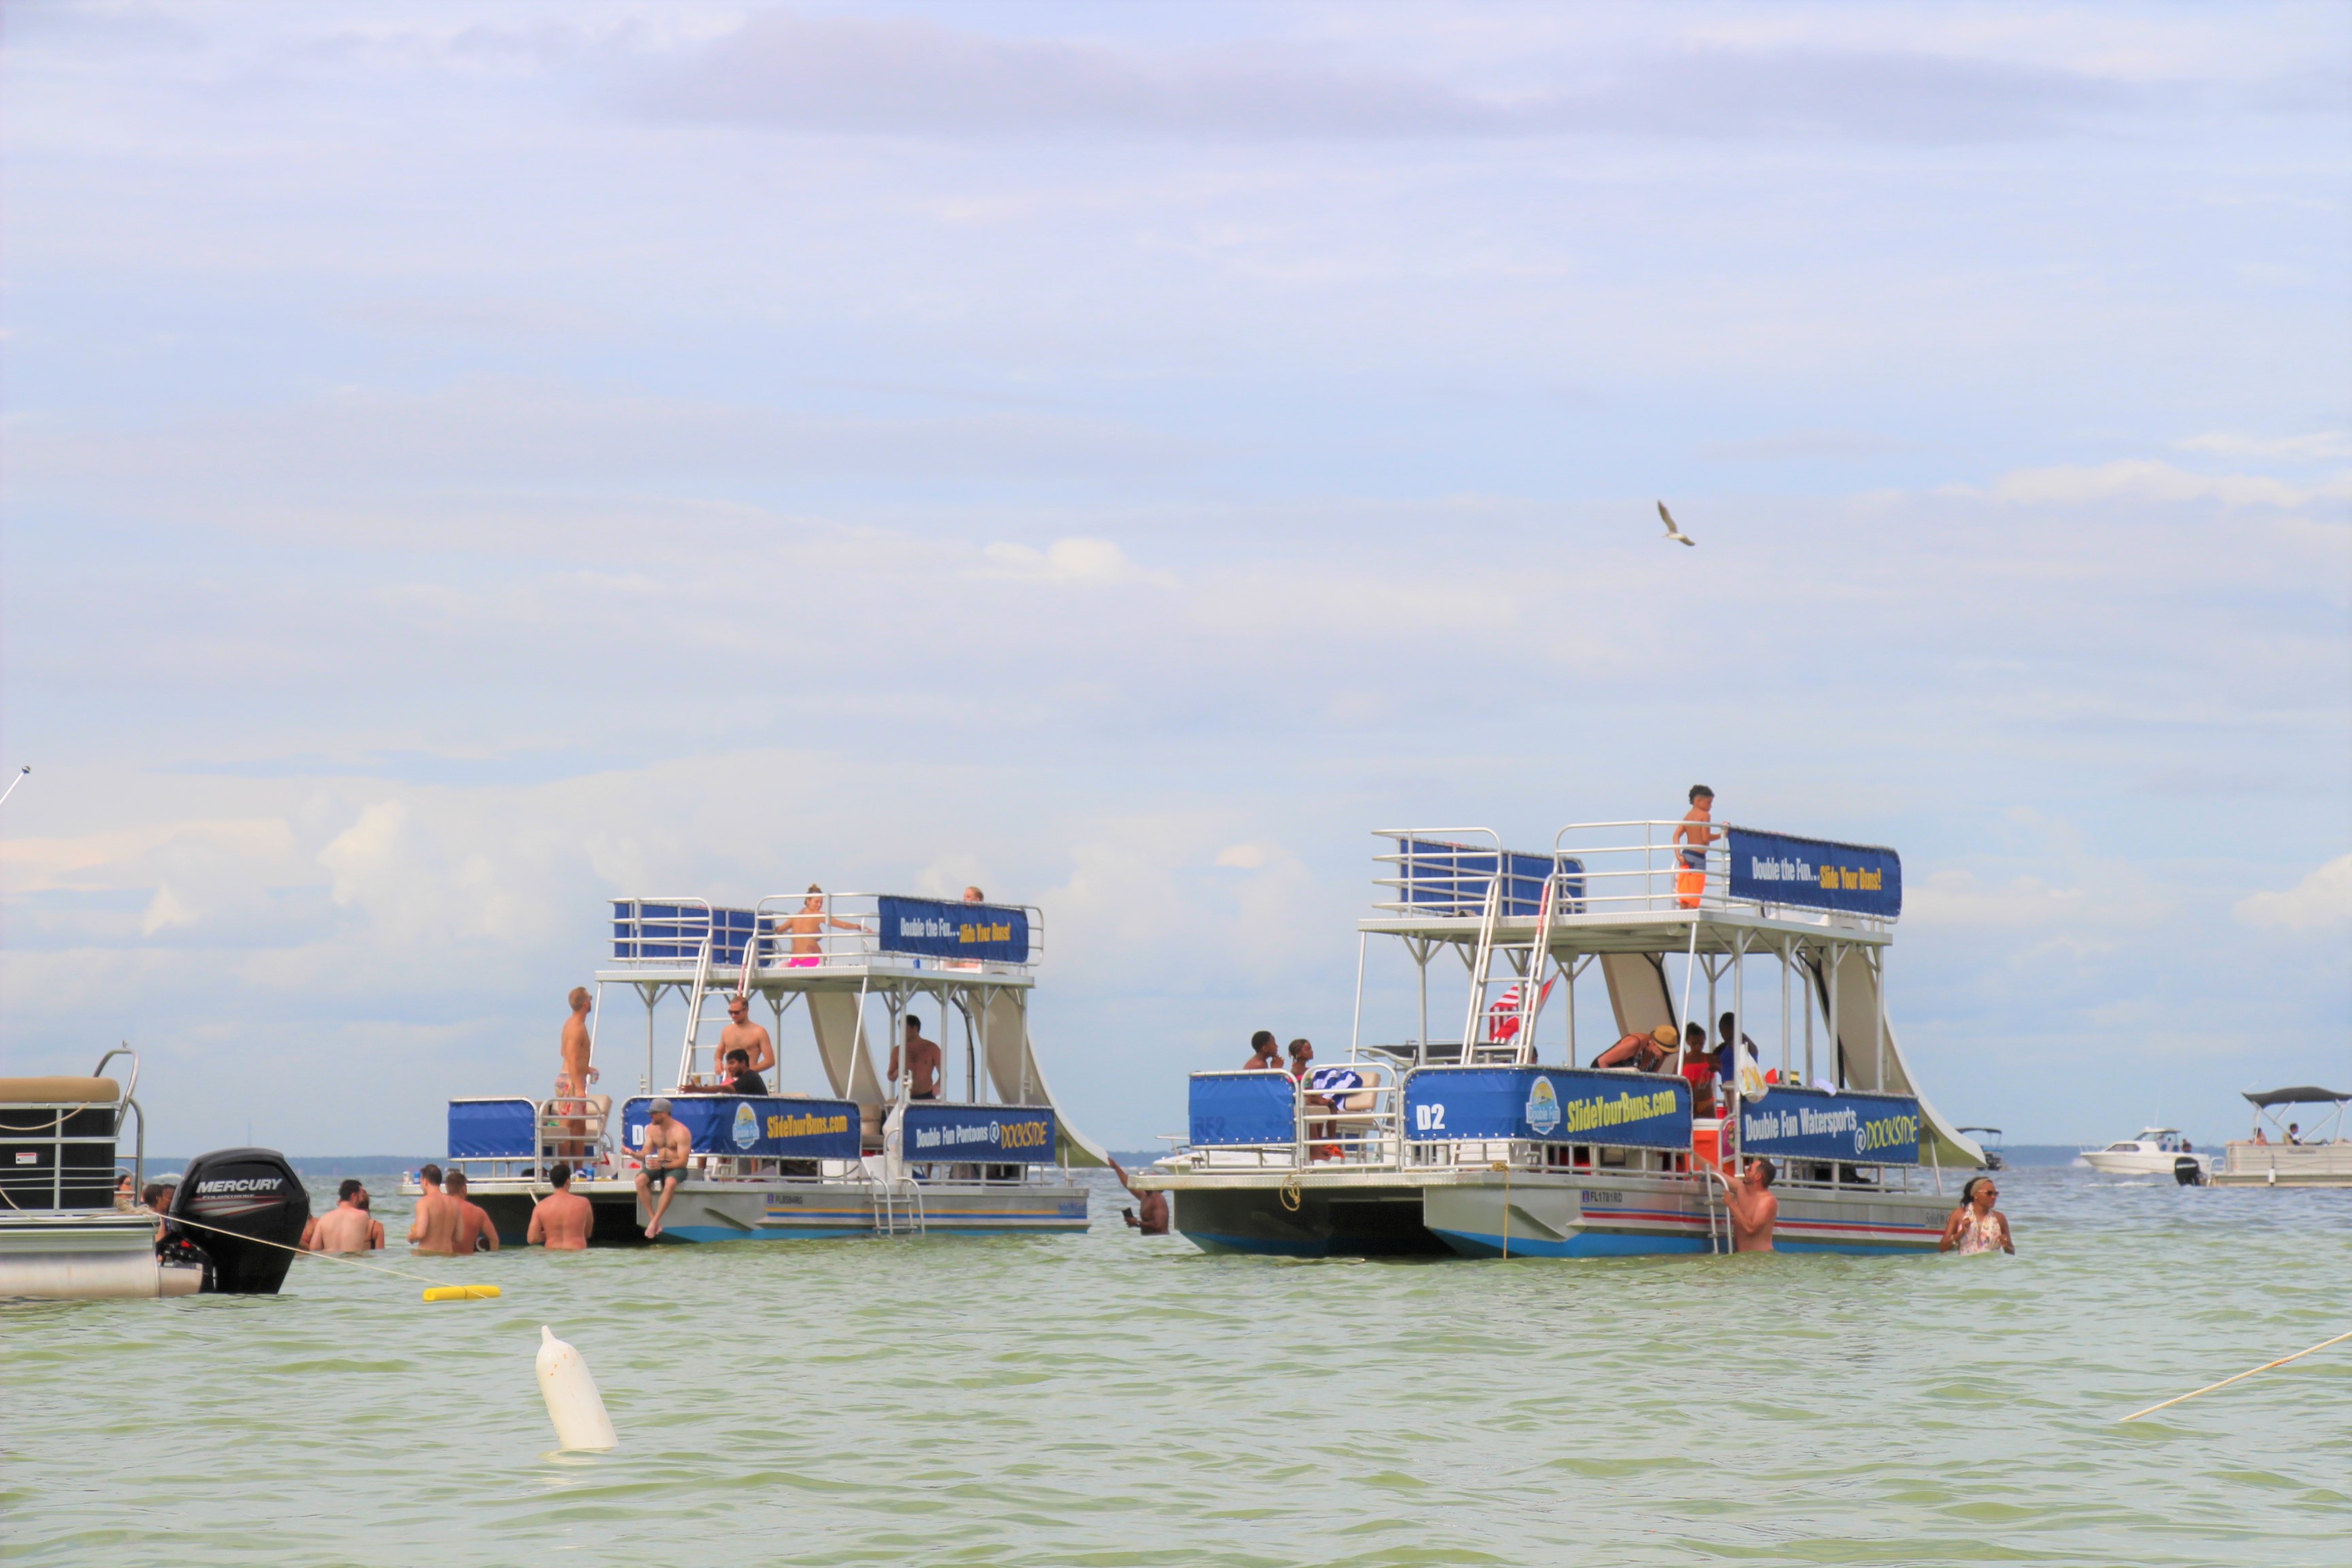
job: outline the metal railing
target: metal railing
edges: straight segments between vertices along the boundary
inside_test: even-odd
[[[1198,1144],[1172,1135],[1171,1158],[1202,1173],[1253,1170],[1299,1171],[1319,1168],[1412,1172],[1497,1168],[1591,1178],[1622,1174],[1688,1175],[1743,1168],[1745,1159],[1731,1119],[1697,1122],[1692,1145],[1665,1148],[1595,1142],[1586,1139],[1538,1140],[1520,1137],[1407,1137],[1402,1110],[1415,1067],[1395,1058],[1375,1061],[1360,1057],[1347,1064],[1378,1078],[1354,1089],[1315,1089],[1291,1079],[1292,1125],[1288,1139]],[[1777,1186],[1910,1192],[1917,1166],[1783,1159]],[[1290,1079],[1288,1074],[1270,1069],[1261,1072],[1219,1072],[1194,1077]],[[1705,1153],[1696,1134],[1710,1127],[1717,1131]],[[1629,1079],[1654,1079],[1655,1076],[1615,1068]],[[1370,1105],[1346,1105],[1346,1097],[1368,1097]],[[1344,1099],[1339,1109],[1328,1103],[1332,1096]],[[2352,1142],[2338,1146],[2352,1159]]]
[[[1547,882],[1556,898],[1555,921],[1570,921],[1715,910],[1770,911],[1776,918],[1877,929],[1888,923],[1880,917],[1731,896],[1727,824],[1706,824],[1714,841],[1703,847],[1675,842],[1676,834],[1690,825],[1677,818],[1572,824],[1559,830],[1549,853],[1507,849],[1492,829],[1457,827],[1377,829],[1374,836],[1392,843],[1393,850],[1375,855],[1374,910],[1391,916],[1478,921],[1494,892],[1497,917],[1505,921],[1538,920]]]
[[[88,1077],[103,1080],[107,1064],[119,1056],[129,1056],[131,1063],[129,1081],[111,1100],[17,1102],[0,1105],[0,1142],[12,1151],[9,1163],[0,1167],[0,1209],[18,1211],[79,1212],[120,1207],[118,1184],[122,1172],[117,1148],[125,1117],[136,1117],[137,1138],[131,1168],[133,1202],[144,1185],[144,1114],[134,1098],[141,1067],[135,1052],[125,1045],[106,1050]],[[88,1156],[68,1168],[68,1156],[77,1150]],[[21,1165],[16,1162],[26,1153],[34,1157]]]
[[[972,907],[1018,910],[1025,919],[1028,934],[1026,961],[934,956],[898,951],[884,940],[879,902],[893,894],[822,893],[768,894],[749,908],[715,904],[704,899],[677,896],[612,900],[612,963],[621,968],[698,969],[707,962],[710,985],[735,984],[759,978],[787,978],[801,969],[820,972],[886,963],[911,968],[1004,973],[1023,973],[1041,960],[1045,925],[1036,906],[997,904]],[[956,900],[926,900],[955,906]]]

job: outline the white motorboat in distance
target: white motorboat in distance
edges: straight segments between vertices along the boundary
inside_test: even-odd
[[[2178,1129],[2151,1127],[2143,1129],[2133,1140],[2119,1141],[2101,1148],[2080,1151],[2080,1156],[2094,1171],[2112,1175],[2179,1176],[2183,1160],[2194,1165],[2200,1185],[2211,1174],[2212,1155],[2197,1152]]]

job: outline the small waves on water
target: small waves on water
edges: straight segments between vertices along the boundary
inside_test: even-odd
[[[1758,1563],[2342,1563],[2352,1510],[2352,1356],[2329,1352],[2125,1427],[2116,1416],[2352,1328],[2352,1194],[2122,1187],[2081,1172],[2014,1170],[2001,1175],[2021,1257],[1305,1263],[1213,1256],[1126,1231],[1108,1186],[1084,1237],[771,1244],[386,1262],[436,1278],[500,1284],[501,1300],[424,1306],[412,1282],[305,1261],[278,1298],[0,1306],[0,1558],[13,1563],[506,1565],[541,1561],[849,1564]],[[612,1455],[558,1456],[532,1373],[542,1321],[585,1353],[623,1438]]]

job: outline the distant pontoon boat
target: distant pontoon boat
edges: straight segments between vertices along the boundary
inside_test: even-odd
[[[597,973],[593,1044],[604,1074],[617,1068],[604,1000],[615,992],[635,993],[646,1009],[644,1091],[623,1101],[616,1125],[609,1095],[452,1100],[448,1108],[448,1165],[467,1173],[469,1196],[490,1213],[504,1245],[520,1244],[555,1163],[580,1168],[571,1188],[593,1205],[596,1243],[639,1241],[648,1218],[634,1185],[652,1098],[665,1096],[693,1137],[693,1166],[664,1216],[663,1238],[691,1242],[808,1239],[877,1234],[1082,1231],[1088,1223],[1087,1196],[1070,1167],[1106,1163],[1102,1152],[1060,1116],[1035,1057],[1026,1009],[1044,929],[1037,909],[873,894],[772,896],[746,910],[682,897],[614,900],[610,965]],[[785,1016],[797,1005],[807,1019],[825,1091],[748,1097],[718,1092],[717,1044],[728,994],[765,1001],[782,1070]],[[953,1081],[954,1045],[962,1045],[962,1099],[914,1100],[909,1062],[887,1083],[877,1071],[867,1026],[878,1022],[885,1047],[899,1038],[902,1020],[924,1003],[920,1016],[942,1046],[941,1092]],[[686,1024],[672,1069],[661,1070],[656,1005],[668,994],[684,999]]]
[[[2247,1091],[2243,1097],[2256,1108],[2258,1131],[2268,1121],[2263,1142],[2232,1141],[2226,1147],[2224,1163],[2210,1177],[2215,1186],[2352,1187],[2352,1142],[2342,1136],[2344,1110],[2352,1095],[2312,1086],[2300,1086],[2267,1091]],[[2287,1122],[2279,1114],[2283,1109],[2307,1105],[2326,1108],[2309,1133],[2297,1133],[2290,1142]]]
[[[1192,1075],[1189,1130],[1178,1150],[1136,1180],[1175,1194],[1175,1226],[1203,1248],[1298,1256],[1442,1253],[1514,1258],[1728,1251],[1726,1180],[1749,1154],[1776,1162],[1781,1250],[1931,1252],[1955,1199],[1943,1192],[1945,1172],[1981,1168],[1985,1154],[1919,1095],[1884,1010],[1885,964],[1902,898],[1895,852],[1729,827],[1696,868],[1673,843],[1674,821],[1575,825],[1559,832],[1549,853],[1511,852],[1490,829],[1381,829],[1373,913],[1360,921],[1355,1032],[1340,1070],[1300,1085],[1280,1071],[1213,1071]],[[1703,1016],[1711,1036],[1723,1010],[1757,1034],[1745,982],[1757,960],[1778,969],[1778,1066],[1732,1072],[1727,1115],[1696,1119],[1684,1078],[1588,1065],[1612,1042]],[[1418,1026],[1411,1035],[1367,1033],[1366,963],[1374,937],[1400,945],[1413,966]],[[1613,1015],[1599,1042],[1580,1037],[1574,980],[1598,969]],[[1465,965],[1468,994],[1432,1029],[1433,964],[1451,956]],[[1545,1043],[1546,1000],[1560,977],[1558,1032]],[[1684,966],[1679,998],[1667,960]]]

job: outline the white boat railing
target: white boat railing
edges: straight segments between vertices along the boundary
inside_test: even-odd
[[[707,962],[709,985],[734,985],[750,980],[792,978],[796,972],[858,969],[887,963],[916,968],[1020,974],[1034,967],[1043,956],[1045,930],[1042,912],[1036,906],[999,904],[968,906],[973,909],[1018,910],[1025,919],[1028,938],[1025,962],[951,958],[901,952],[884,940],[880,900],[897,894],[819,892],[767,895],[749,907],[718,904],[696,896],[651,896],[612,900],[611,965],[620,969],[697,970]],[[953,909],[965,908],[955,900],[926,900]]]
[[[1549,852],[1509,850],[1493,829],[1475,827],[1393,828],[1374,830],[1394,848],[1376,855],[1374,910],[1391,918],[1480,921],[1493,891],[1501,921],[1538,921],[1547,883],[1557,900],[1553,920],[1563,922],[1605,921],[1631,916],[1731,911],[1768,912],[1777,919],[1878,930],[1892,922],[1880,917],[1732,897],[1727,824],[1704,824],[1714,842],[1699,847],[1675,838],[1691,825],[1676,818],[1573,824],[1560,829]]]

